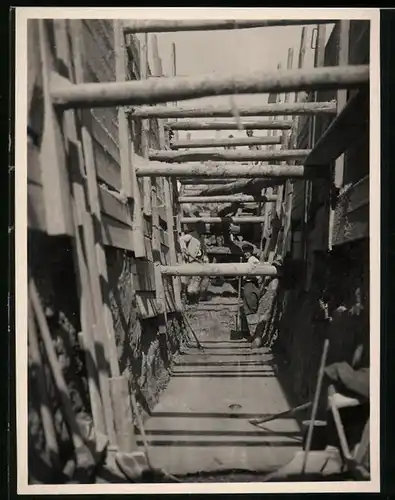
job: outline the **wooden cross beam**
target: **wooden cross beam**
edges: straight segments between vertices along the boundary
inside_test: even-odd
[[[51,75],[50,92],[53,104],[65,109],[78,108],[112,107],[129,105],[152,104],[163,102],[193,99],[218,95],[241,94],[293,92],[315,90],[345,89],[358,88],[369,82],[369,65],[324,67],[309,69],[304,69],[268,71],[258,71],[230,76],[218,76],[214,74],[188,77],[155,78],[138,81],[90,83],[73,84],[68,80],[55,73]]]
[[[183,31],[206,31],[223,30],[246,29],[269,27],[309,25],[326,24],[332,24],[337,21],[332,20],[320,19],[316,20],[310,19],[297,19],[255,20],[246,20],[241,20],[138,20],[130,21],[125,25],[124,30],[125,34],[140,33],[180,32]]]
[[[198,223],[213,224],[222,224],[226,223],[233,224],[246,224],[261,223],[265,222],[265,217],[250,216],[236,217],[200,217],[185,217],[181,218],[181,224],[194,224]]]
[[[264,203],[269,202],[276,201],[277,197],[275,195],[267,196],[240,195],[226,195],[224,196],[187,196],[179,197],[178,203],[182,204],[193,203],[250,203],[257,202]]]
[[[170,119],[220,117],[229,118],[233,117],[234,111],[229,105],[220,104],[203,107],[189,106],[166,106],[162,105],[152,106],[142,106],[128,109],[129,115],[134,118],[163,118]],[[254,117],[261,116],[286,116],[330,114],[335,115],[337,107],[336,102],[330,102],[281,103],[269,104],[261,104],[238,106],[237,110],[241,117],[250,116]],[[200,122],[168,122],[165,127],[171,127],[175,129],[179,126],[195,126],[199,126]],[[273,126],[280,128],[290,128],[293,122],[276,121]],[[253,127],[249,124],[258,123],[269,126],[272,122],[260,121],[251,122],[246,121],[243,125],[244,127],[259,128],[258,126]],[[236,125],[234,122],[222,122],[222,128],[227,128],[226,126]],[[208,122],[206,126],[215,125],[215,122]]]
[[[240,177],[245,179],[252,178],[269,178],[278,177],[283,179],[290,178],[309,178],[319,175],[322,169],[315,167],[308,168],[303,165],[251,165],[247,166],[239,165],[212,165],[200,164],[195,166],[189,165],[177,165],[167,164],[163,165],[157,162],[151,162],[148,166],[136,168],[136,177],[183,177],[197,176],[202,177],[201,183],[204,183],[203,177],[222,177],[225,179],[229,177],[237,178]]]
[[[182,177],[177,180],[183,185],[190,185],[195,187],[200,185],[213,184],[224,184],[235,181],[238,179],[230,178],[206,178],[192,177],[184,178]]]
[[[178,276],[277,276],[278,272],[275,266],[267,264],[252,265],[248,263],[231,263],[209,264],[189,263],[187,264],[181,264],[173,266],[161,266],[161,271],[163,275]]]
[[[240,162],[276,161],[285,160],[305,160],[310,153],[310,150],[280,150],[276,151],[272,150],[266,151],[226,151],[210,150],[198,152],[183,151],[155,150],[150,150],[149,155],[149,159],[161,162],[175,163],[196,162],[208,161],[219,162],[227,162],[231,161]]]
[[[246,146],[269,145],[277,145],[281,143],[281,137],[262,136],[264,137],[250,137],[231,139],[223,138],[225,139],[205,139],[183,140],[173,142],[170,146],[173,150],[184,148],[203,148],[207,147]]]
[[[250,194],[259,192],[263,189],[267,187],[272,187],[283,183],[285,179],[281,178],[273,178],[269,180],[258,179],[242,180],[234,182],[220,186],[209,187],[201,191],[197,196],[206,196],[229,195],[240,193]]]

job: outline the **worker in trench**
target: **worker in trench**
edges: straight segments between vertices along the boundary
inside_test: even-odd
[[[204,238],[205,228],[205,224],[200,222],[196,224],[191,224],[187,226],[184,233],[180,238],[180,244],[184,262],[189,263],[209,263]],[[210,281],[210,277],[192,276],[193,277],[184,276],[181,279],[183,293],[188,302],[195,303],[201,299],[206,299],[207,291]],[[187,209],[188,216],[193,217],[198,217],[200,212],[196,209]]]
[[[275,291],[278,284],[278,279],[274,277],[253,276],[247,275],[243,281],[242,291],[241,324],[241,333],[257,347],[260,347],[262,343],[262,338],[270,311],[262,315],[259,312],[260,301],[263,295],[269,291]],[[242,247],[244,261],[253,265],[257,265],[261,262],[254,254],[255,247],[250,243],[245,242]],[[278,268],[283,264],[279,256],[274,260],[273,265]]]

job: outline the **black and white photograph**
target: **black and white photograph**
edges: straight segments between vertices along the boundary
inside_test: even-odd
[[[379,492],[380,414],[380,112],[379,9],[287,8],[16,8],[16,13],[15,208],[16,290],[17,476],[18,494],[63,494],[156,493]]]

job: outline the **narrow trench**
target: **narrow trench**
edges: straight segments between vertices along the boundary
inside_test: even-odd
[[[277,375],[278,361],[268,347],[255,348],[245,340],[230,340],[231,331],[235,326],[238,299],[213,297],[189,311],[188,320],[203,348],[198,350],[193,337],[172,366],[170,380],[145,424],[151,459],[155,468],[163,469],[185,482],[261,482],[268,474],[289,462],[302,447],[300,423],[289,414],[261,425],[253,425],[250,420],[289,410],[292,405]],[[158,481],[149,475],[142,478],[143,482]],[[139,446],[143,446],[142,436],[137,436]]]

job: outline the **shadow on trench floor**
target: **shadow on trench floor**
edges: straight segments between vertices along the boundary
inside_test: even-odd
[[[222,306],[215,310],[196,309],[189,320],[203,346],[202,351],[195,347],[187,347],[172,365],[170,382],[162,394],[158,403],[145,423],[152,464],[188,481],[205,480],[210,477],[217,481],[232,481],[260,481],[263,474],[277,469],[291,460],[302,445],[300,426],[294,417],[287,415],[259,426],[251,424],[248,420],[283,412],[291,408],[291,404],[277,375],[277,362],[269,348],[256,348],[246,341],[229,340],[236,311]],[[138,445],[143,446],[142,438],[138,435]]]

